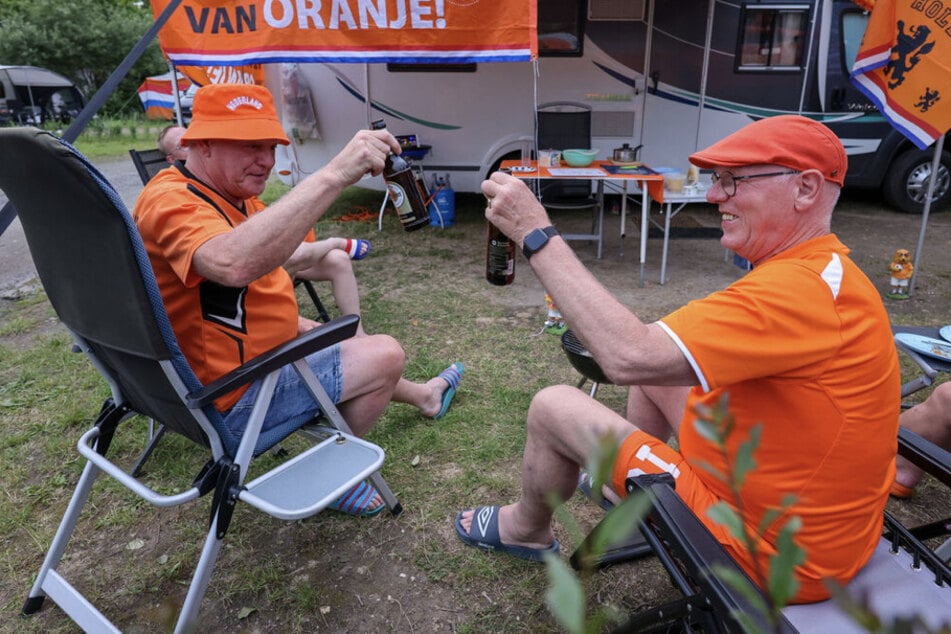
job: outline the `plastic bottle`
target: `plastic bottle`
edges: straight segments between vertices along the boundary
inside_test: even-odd
[[[398,154],[390,153],[387,157],[383,173],[390,199],[396,208],[399,219],[405,231],[413,231],[429,224],[429,215],[414,172],[410,164]],[[372,122],[372,129],[383,129],[387,126],[382,119]]]
[[[509,285],[514,281],[515,261],[515,243],[491,223],[487,223],[486,258],[486,280],[492,284],[499,286]]]

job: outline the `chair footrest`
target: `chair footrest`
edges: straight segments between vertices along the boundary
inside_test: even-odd
[[[380,468],[384,460],[384,451],[380,447],[351,435],[334,430],[331,436],[297,456],[249,483],[239,495],[239,499],[277,518],[289,520],[301,519],[315,514],[336,500],[351,487]]]

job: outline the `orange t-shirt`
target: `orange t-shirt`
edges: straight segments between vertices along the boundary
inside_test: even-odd
[[[201,382],[206,384],[256,356],[297,336],[298,308],[291,280],[283,268],[277,268],[242,288],[226,287],[202,278],[195,272],[192,262],[195,251],[206,241],[231,229],[247,219],[247,214],[259,212],[265,207],[257,197],[244,201],[244,211],[237,208],[204,183],[174,167],[162,171],[145,186],[136,203],[133,215],[141,234],[174,331],[184,354]],[[215,406],[222,412],[229,410],[245,391],[246,387],[218,399]]]
[[[693,408],[695,403],[713,404],[726,392],[737,424],[727,447],[732,456],[755,423],[762,423],[762,437],[754,456],[756,464],[741,491],[747,520],[753,527],[789,493],[798,498],[790,512],[803,520],[795,541],[806,551],[806,562],[796,570],[801,584],[797,602],[820,600],[829,596],[822,579],[848,580],[867,562],[881,535],[884,508],[893,477],[900,401],[900,372],[889,320],[876,288],[848,257],[849,250],[832,234],[805,242],[765,262],[726,289],[684,306],[661,321],[693,366],[701,383],[691,390],[679,435],[681,452],[709,488],[721,499],[731,500],[727,487],[697,465],[704,461],[721,470],[725,467],[717,448],[695,431]],[[776,530],[766,534],[765,555],[772,554]],[[735,554],[747,570],[751,570],[751,558],[743,549]],[[695,509],[706,523],[705,509]]]

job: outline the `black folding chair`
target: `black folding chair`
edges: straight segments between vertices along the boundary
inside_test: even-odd
[[[141,238],[120,197],[93,165],[66,143],[45,132],[30,128],[0,130],[0,154],[17,159],[0,162],[0,186],[17,210],[39,275],[55,312],[111,388],[94,426],[82,435],[78,448],[87,463],[23,609],[27,615],[40,609],[47,595],[86,631],[117,631],[111,622],[66,579],[58,566],[97,477],[103,472],[147,502],[160,507],[178,506],[213,492],[209,530],[176,624],[176,632],[195,631],[199,608],[238,501],[274,517],[295,521],[318,513],[363,479],[370,479],[393,514],[400,514],[401,506],[379,473],[384,457],[382,449],[354,436],[303,357],[354,335],[358,324],[357,316],[344,316],[259,356],[208,385],[201,385],[180,349],[173,332]],[[137,414],[156,419],[168,429],[191,439],[211,456],[192,482],[173,494],[158,493],[114,462],[107,456],[113,436],[126,430],[121,422]],[[321,409],[321,426],[286,424],[261,432],[263,419],[282,368],[292,365]],[[215,399],[257,379],[263,382],[245,431],[239,438],[226,426],[213,404]],[[246,473],[253,458],[299,430],[316,444],[247,483]]]
[[[651,509],[630,539],[613,545],[604,553],[592,554],[592,545],[606,520],[602,520],[571,557],[573,567],[591,566],[597,568],[656,554],[682,597],[666,603],[642,610],[631,616],[616,632],[748,632],[741,617],[750,619],[761,632],[833,632],[843,634],[866,632],[836,599],[785,607],[777,624],[771,624],[767,616],[753,607],[750,596],[766,597],[675,492],[673,478],[665,475],[629,478],[627,484],[629,494],[646,493],[652,501]],[[871,559],[844,589],[849,599],[877,616],[885,624],[919,619],[931,629],[912,628],[906,631],[947,631],[951,624],[951,571],[942,557],[921,541],[948,529],[947,522],[908,528],[886,511],[883,535]],[[951,486],[951,455],[907,430],[899,430],[899,452],[945,483]],[[733,584],[711,571],[715,566],[732,572]]]
[[[165,153],[158,149],[140,150],[130,149],[129,153],[133,163],[144,185],[161,170],[166,168],[170,165],[167,160]]]

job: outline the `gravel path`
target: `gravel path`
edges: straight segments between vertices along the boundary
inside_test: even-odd
[[[15,299],[24,294],[32,291],[38,283],[35,270],[19,220],[15,219],[0,237],[0,299]],[[130,211],[143,186],[130,159],[119,158],[94,162],[107,179],[117,190]],[[0,191],[0,208],[7,203],[7,197]]]

